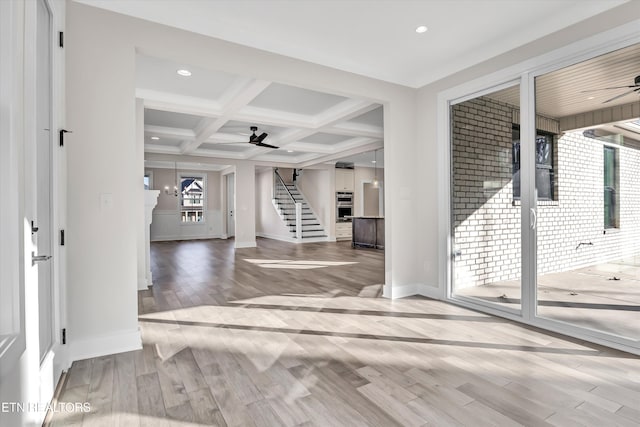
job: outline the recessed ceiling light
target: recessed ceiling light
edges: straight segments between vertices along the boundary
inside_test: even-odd
[[[428,29],[428,27],[423,25],[419,26],[415,29],[416,33],[420,33],[418,34],[425,33]]]
[[[378,162],[376,160],[372,160],[371,163],[375,163],[374,164]]]
[[[287,150],[288,153],[292,153],[295,151],[291,150]]]
[[[591,96],[586,99],[590,100],[595,99],[595,97],[593,96]]]
[[[181,76],[188,77],[192,75],[192,74],[189,70],[183,69],[179,69],[178,71],[177,69],[177,74]]]
[[[152,136],[151,139],[154,140],[159,140],[160,138],[156,136]]]

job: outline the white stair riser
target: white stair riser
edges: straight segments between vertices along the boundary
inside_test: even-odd
[[[296,236],[296,231],[297,227],[296,220],[296,203],[301,203],[302,213],[302,224],[301,234],[302,238],[319,238],[326,237],[324,230],[310,208],[306,201],[294,185],[287,185],[289,193],[280,186],[277,190],[274,202],[277,204],[277,209],[279,214],[292,234]],[[295,203],[291,200],[292,196],[295,201]]]

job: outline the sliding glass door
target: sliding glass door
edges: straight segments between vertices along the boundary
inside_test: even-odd
[[[450,176],[450,298],[465,305],[514,318],[538,326],[640,352],[640,110],[638,65],[640,61],[640,43],[564,67],[546,67],[552,71],[523,73],[519,82],[458,99],[449,104]]]
[[[638,94],[630,87],[639,71],[640,45],[634,45],[536,77],[536,129],[537,251],[537,317],[556,321],[568,326],[580,328],[590,334],[599,335],[606,334],[626,340],[640,339],[640,136]]]
[[[450,109],[451,127],[451,210],[453,261],[452,294],[458,298],[466,299],[508,311],[517,312],[521,311],[521,241],[520,186],[520,146],[518,134],[520,89],[518,83],[452,105]]]

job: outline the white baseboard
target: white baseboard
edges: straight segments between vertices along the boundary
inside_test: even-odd
[[[235,242],[235,247],[236,249],[247,248],[257,247],[256,239],[252,241],[248,241],[244,242],[238,241]]]
[[[411,296],[418,294],[418,288],[419,284],[410,284],[399,286],[393,286],[389,284],[385,284],[383,287],[383,297],[393,299],[401,298]]]
[[[275,240],[283,241],[296,244],[310,243],[323,242],[335,242],[335,239],[332,240],[327,237],[310,238],[304,239],[300,241],[294,238],[290,237],[276,235],[272,235],[263,233],[256,233],[256,237],[260,237]]]
[[[190,240],[213,239],[223,238],[221,234],[215,234],[213,235],[192,235],[178,236],[174,235],[160,236],[156,236],[150,241],[153,242],[169,241]]]
[[[296,239],[290,237],[277,235],[273,235],[265,233],[256,233],[256,236],[259,237],[275,240],[288,242],[292,243],[296,243]]]
[[[142,348],[142,342],[139,329],[128,331],[124,331],[117,333],[101,336],[89,339],[71,341],[70,345],[70,356],[71,362],[85,359],[130,351],[137,350]]]
[[[423,296],[435,299],[441,299],[441,292],[439,288],[426,285],[426,284],[417,283],[415,284],[410,284],[398,286],[394,286],[386,284],[383,287],[383,297],[393,299],[402,298],[412,296]]]
[[[418,295],[424,296],[430,298],[439,300],[443,299],[443,292],[439,287],[435,286],[430,286],[426,284],[418,284]]]
[[[148,288],[147,280],[146,277],[139,277],[138,280],[138,290],[147,290]]]

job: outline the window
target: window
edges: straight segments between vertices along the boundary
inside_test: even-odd
[[[205,188],[204,178],[200,176],[182,176],[180,180],[181,197],[180,195],[181,221],[184,223],[199,223],[204,222]]]
[[[556,200],[555,196],[554,175],[555,177],[554,164],[554,136],[553,134],[538,130],[536,137],[536,187],[538,195],[538,200]],[[520,199],[521,194],[520,181],[520,128],[517,124],[512,126],[512,165],[513,187],[513,199]]]
[[[150,174],[148,173],[147,172],[144,176],[144,189],[146,190],[150,190],[152,189],[151,178]]]
[[[619,178],[618,157],[618,151],[615,147],[604,146],[604,164],[603,173],[604,177],[603,181],[604,187],[604,229],[619,228],[618,189]]]

